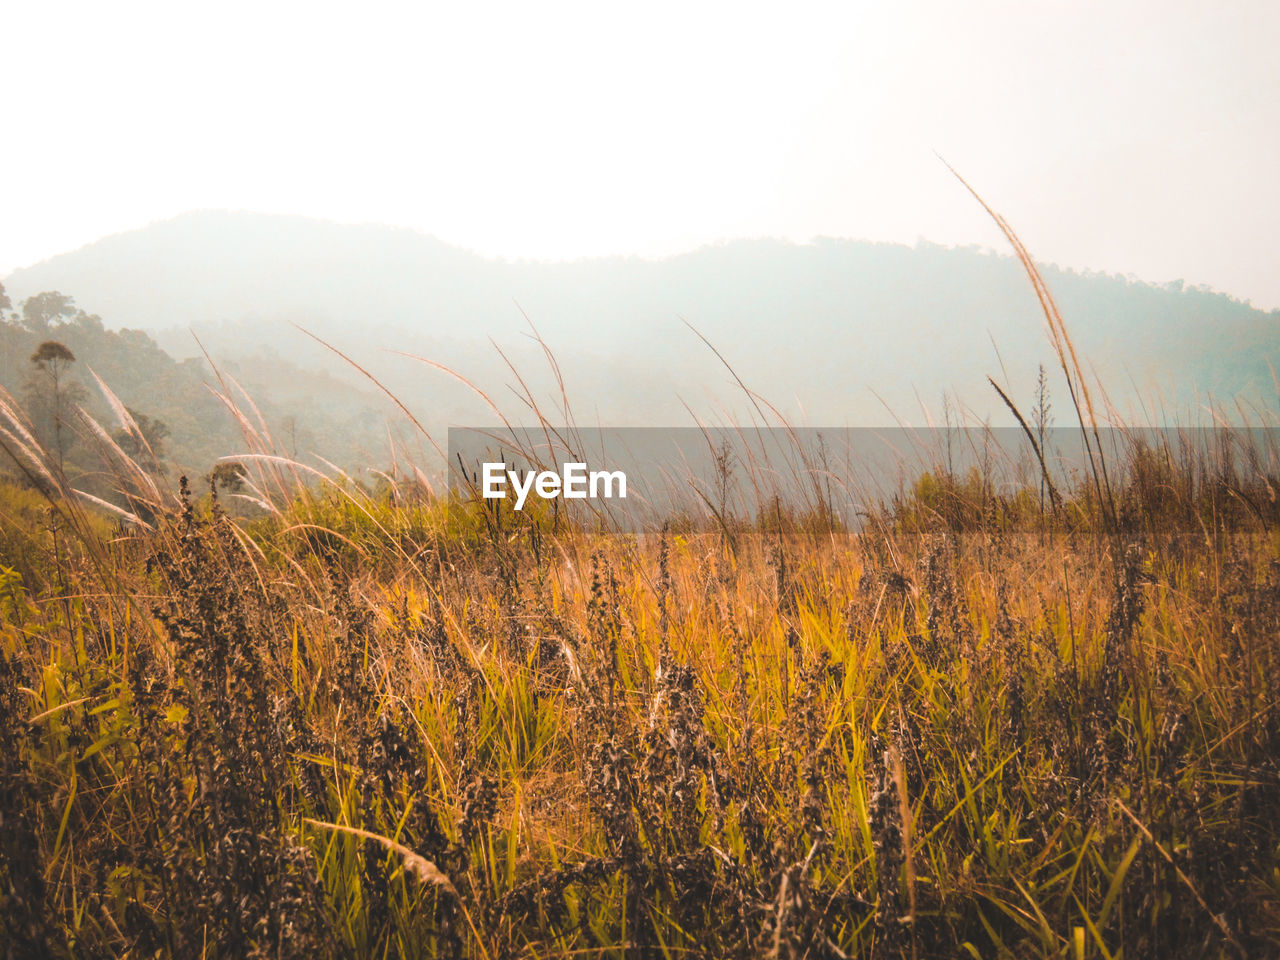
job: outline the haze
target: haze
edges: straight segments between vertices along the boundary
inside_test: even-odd
[[[1268,309],[1280,306],[1280,58],[1280,7],[1266,3],[917,3],[800,3],[789,5],[646,3],[624,7],[591,3],[362,5],[359,10],[311,5],[21,4],[6,11],[1,275],[101,237],[194,209],[228,208],[407,226],[490,255],[551,259],[610,254],[665,255],[724,238],[770,235],[804,241],[817,235],[1005,247],[983,214],[934,155],[944,155],[1013,223],[1038,259],[1069,266],[1212,286]]]

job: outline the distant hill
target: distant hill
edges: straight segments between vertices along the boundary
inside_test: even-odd
[[[62,449],[67,472],[77,486],[104,494],[112,486],[101,470],[108,448],[78,418],[81,407],[110,434],[123,426],[94,375],[132,412],[172,481],[185,472],[193,481],[207,474],[220,457],[252,452],[241,425],[222,397],[230,398],[260,435],[265,427],[275,450],[287,454],[314,452],[341,464],[379,463],[386,445],[382,419],[390,405],[323,372],[301,368],[284,359],[260,352],[210,368],[203,358],[173,359],[145,332],[132,329],[108,330],[98,316],[79,307],[71,297],[33,298],[51,307],[33,311],[29,300],[4,310],[7,291],[0,285],[0,384],[26,412],[40,441],[50,453]],[[139,447],[128,451],[148,467],[155,467]],[[5,455],[0,472],[15,468]]]
[[[803,245],[768,239],[735,241],[656,261],[618,257],[551,263],[487,259],[414,231],[383,226],[348,226],[296,217],[200,211],[109,238],[12,274],[5,282],[15,300],[46,290],[69,292],[108,324],[146,329],[176,357],[198,353],[192,331],[219,362],[260,363],[271,355],[376,391],[363,377],[290,324],[299,324],[348,353],[433,424],[491,420],[484,402],[445,375],[387,351],[424,355],[457,369],[518,417],[522,407],[503,386],[517,382],[489,338],[504,351],[544,403],[559,396],[541,349],[525,336],[530,318],[558,360],[579,420],[632,425],[690,423],[690,417],[745,416],[750,408],[726,369],[681,320],[687,320],[710,340],[746,383],[790,416],[811,424],[886,423],[896,416],[920,423],[922,402],[937,418],[944,390],[997,421],[1007,417],[984,380],[1005,370],[1016,399],[1029,402],[1038,364],[1053,361],[1036,299],[1016,260],[973,249],[897,245],[826,239]],[[1204,396],[1275,404],[1271,364],[1280,365],[1280,312],[1265,313],[1221,293],[1047,267],[1044,271],[1086,364],[1098,371],[1120,411],[1140,417],[1140,405],[1173,410]]]

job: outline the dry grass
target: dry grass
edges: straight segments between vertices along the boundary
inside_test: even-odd
[[[331,489],[244,528],[207,500],[156,516],[155,531],[45,545],[27,578],[6,575],[2,710],[5,937],[11,953],[122,955],[735,956],[1259,955],[1280,945],[1277,863],[1280,722],[1274,707],[1280,580],[1275,523],[1240,523],[1209,538],[1130,532],[1123,556],[1113,557],[1110,538],[1052,526],[938,524],[941,534],[914,533],[920,502],[880,516],[879,533],[746,534],[731,553],[717,533],[632,538],[518,527],[498,536],[462,507],[393,505]]]
[[[1275,680],[1280,661],[1280,497],[1267,451],[1217,461],[1207,453],[1132,446],[1126,463],[1106,462],[1044,510],[1031,489],[997,497],[982,476],[932,475],[872,515],[860,533],[774,514],[751,527],[615,537],[430,496],[408,480],[375,495],[275,456],[265,426],[228,398],[247,435],[259,520],[232,520],[215,496],[183,492],[171,503],[139,468],[120,467],[117,509],[134,520],[113,528],[38,462],[25,465],[45,499],[9,483],[0,489],[4,552],[0,581],[0,945],[6,956],[612,957],[1260,957],[1280,952],[1280,723]],[[1097,440],[1092,405],[1052,301],[1044,301],[1085,434]],[[32,460],[19,410],[5,410],[20,459]]]

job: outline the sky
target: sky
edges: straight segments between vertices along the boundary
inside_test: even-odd
[[[730,237],[831,237],[1008,248],[984,213],[938,158],[943,156],[1012,224],[1037,259],[1072,268],[1207,285],[1272,310],[1280,301],[1280,3],[1080,0],[733,3],[488,2],[452,3],[26,3],[9,5],[0,86],[0,275],[115,233],[197,209],[249,210],[408,226],[489,255],[548,259],[615,254],[664,256]]]

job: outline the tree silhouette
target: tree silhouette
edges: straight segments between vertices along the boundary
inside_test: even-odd
[[[207,478],[214,489],[220,488],[234,492],[238,492],[243,489],[247,470],[243,464],[237,461],[230,461],[217,463]]]
[[[65,453],[75,438],[72,433],[64,429],[67,410],[74,404],[83,401],[87,395],[80,384],[68,378],[69,366],[76,361],[71,350],[58,341],[48,340],[41,343],[30,359],[34,369],[26,384],[29,411],[34,424],[47,443],[50,438],[57,457],[59,476],[63,473]]]
[[[170,429],[166,423],[158,418],[154,419],[131,408],[126,408],[142,436],[123,428],[113,432],[112,438],[125,454],[144,468],[162,473],[164,469],[165,450],[164,441],[170,434]]]

